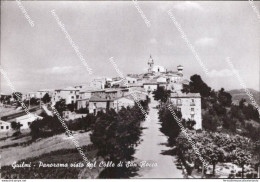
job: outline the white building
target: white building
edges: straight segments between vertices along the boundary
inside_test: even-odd
[[[155,65],[154,67],[153,65],[152,72],[156,74],[157,73],[165,73],[166,71],[166,69],[164,67],[159,65]]]
[[[127,83],[129,84],[133,84],[137,83],[137,78],[135,78],[127,76],[126,79]]]
[[[80,118],[85,117],[88,115],[86,114],[78,114],[74,112],[68,111],[63,111],[63,117],[66,121],[73,120]]]
[[[202,129],[202,125],[201,106],[201,97],[199,93],[187,93],[189,94],[178,92],[173,92],[175,93],[171,93],[170,100],[173,105],[176,106],[178,111],[181,111],[182,114],[182,118],[186,120],[190,119],[196,121],[196,125],[193,127],[197,130],[198,129]]]
[[[151,79],[153,80],[149,80],[144,83],[143,84],[143,88],[148,92],[152,92],[156,90],[157,90],[158,86],[157,80]]]
[[[68,88],[60,89],[55,90],[52,98],[52,104],[54,105],[56,102],[62,100],[60,99],[65,99],[67,105],[68,104],[75,104],[77,100],[78,98],[79,100],[79,91],[81,90],[73,87],[66,87]]]
[[[129,105],[129,107],[133,107],[135,105],[135,101],[129,97],[125,96],[127,97],[124,97],[118,98],[113,101],[113,106],[112,106],[115,110],[117,112],[123,107],[127,108]]]
[[[16,118],[16,122],[21,124],[21,129],[28,129],[33,121],[37,120],[38,119],[43,119],[41,118],[43,117],[32,114],[26,114],[26,115]]]
[[[11,127],[11,123],[0,120],[0,131],[1,133],[5,133],[10,132],[12,128]]]
[[[37,98],[37,92],[28,92],[25,96],[26,97],[22,97],[24,98],[22,99],[29,100],[32,98]]]
[[[36,97],[37,99],[41,99],[46,95],[44,94],[48,94],[51,98],[52,97],[53,91],[54,90],[45,89],[43,89],[36,92]]]

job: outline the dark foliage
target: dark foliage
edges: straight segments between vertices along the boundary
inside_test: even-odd
[[[135,151],[135,146],[139,144],[139,140],[141,133],[141,121],[145,119],[145,118],[139,107],[136,105],[131,108],[123,108],[117,113],[113,110],[108,111],[107,113],[99,112],[97,115],[97,119],[91,136],[91,140],[98,149],[98,155],[103,157],[107,161],[112,161],[117,165],[120,161],[124,162],[133,160],[133,155]],[[121,178],[130,177],[134,173],[135,169],[133,168],[121,168],[114,167],[110,168],[106,168],[100,175],[101,178]],[[148,107],[147,105],[143,105],[143,108],[147,109]]]
[[[164,103],[167,101],[170,96],[171,91],[169,90],[167,90],[163,87],[158,87],[158,89],[153,92],[154,96],[154,99],[160,101]]]
[[[47,92],[43,97],[42,100],[45,104],[50,102],[51,100],[51,98]]]

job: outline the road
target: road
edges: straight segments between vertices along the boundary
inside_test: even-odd
[[[138,175],[133,178],[183,178],[182,170],[178,169],[173,161],[176,161],[176,158],[173,156],[160,154],[164,151],[170,150],[171,148],[166,146],[167,141],[167,137],[160,131],[161,124],[159,123],[158,116],[158,111],[155,107],[159,103],[152,98],[151,97],[151,102],[149,105],[150,110],[149,113],[151,120],[147,120],[143,122],[143,127],[148,128],[143,130],[143,133],[141,137],[142,141],[136,149],[136,152],[134,156],[136,158],[136,162],[146,161],[150,164],[152,164],[156,167],[146,167],[142,168],[138,171]],[[156,164],[157,162],[157,166],[155,166]]]

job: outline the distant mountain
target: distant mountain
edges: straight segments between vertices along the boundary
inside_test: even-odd
[[[239,103],[239,102],[242,98],[246,99],[247,102],[251,104],[252,104],[252,102],[247,94],[244,89],[236,89],[228,91],[232,96],[232,101],[235,103]],[[254,99],[259,106],[260,104],[260,92],[253,89],[248,89],[253,96]]]

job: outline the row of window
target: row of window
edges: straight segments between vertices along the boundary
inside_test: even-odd
[[[4,128],[4,126],[1,126],[1,130],[5,129]],[[9,126],[6,126],[6,129],[9,129]]]

